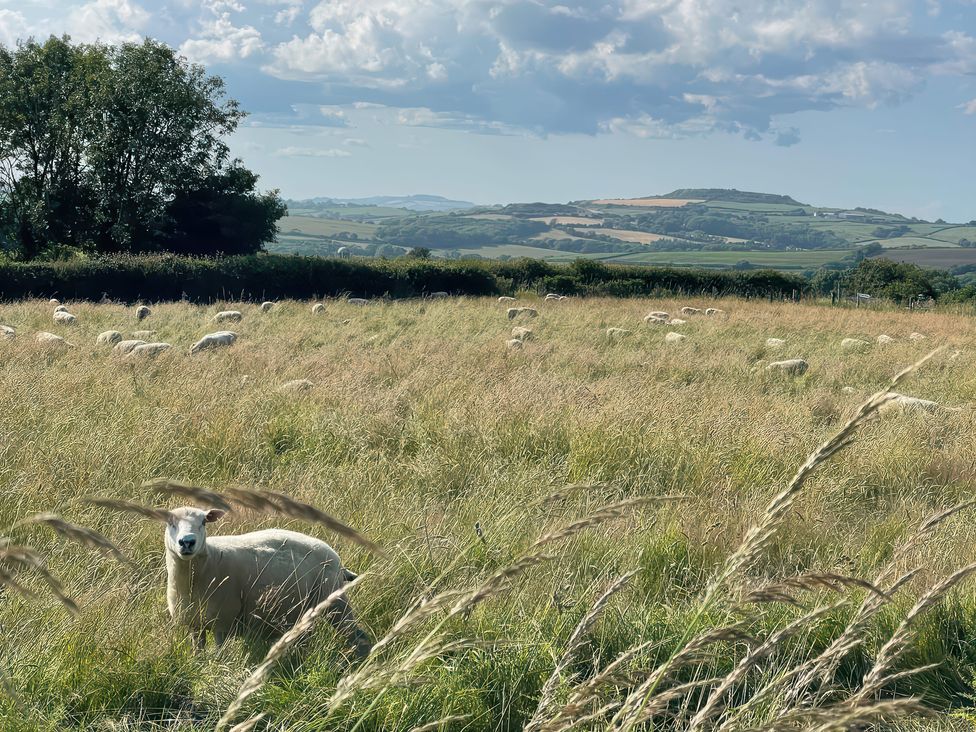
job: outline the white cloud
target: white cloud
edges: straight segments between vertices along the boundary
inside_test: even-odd
[[[201,62],[228,61],[246,58],[261,51],[265,47],[260,32],[250,25],[235,26],[228,13],[224,13],[219,17],[203,24],[199,37],[186,40],[179,48],[180,53],[195,61]]]
[[[21,12],[4,9],[0,9],[0,41],[4,46],[11,47],[19,40],[29,35],[28,26],[25,16]]]
[[[337,148],[317,148],[290,146],[276,150],[275,155],[283,157],[320,157],[335,158],[348,157],[352,155],[349,151]]]
[[[139,5],[129,0],[94,0],[68,11],[64,25],[75,41],[87,42],[100,41],[108,43],[115,43],[129,41],[138,41],[149,24],[152,15]]]
[[[964,114],[969,115],[976,115],[976,98],[973,99],[960,105],[956,108],[962,109]]]

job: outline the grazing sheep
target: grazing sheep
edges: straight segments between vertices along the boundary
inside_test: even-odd
[[[559,301],[567,298],[562,295],[555,293],[548,293],[543,300],[548,301]]]
[[[516,302],[516,298],[509,296],[502,296],[498,297],[497,302],[502,303],[512,302]]]
[[[680,313],[687,316],[701,314],[702,310],[698,308],[686,306],[681,308]]]
[[[222,347],[227,347],[233,345],[237,338],[237,333],[230,331],[218,331],[204,336],[190,348],[190,354],[194,354],[204,350]]]
[[[131,339],[129,340],[123,340],[119,342],[113,347],[113,351],[121,355],[129,354],[134,348],[146,344],[145,340]]]
[[[35,337],[36,342],[41,345],[52,347],[70,346],[73,345],[60,336],[47,332],[38,332]]]
[[[261,304],[260,309],[263,312],[268,312],[274,307],[274,302],[266,301]]]
[[[883,415],[927,412],[928,413],[943,412],[960,412],[961,408],[955,408],[945,407],[933,401],[892,392],[893,398],[880,406],[877,411],[877,415]]]
[[[913,341],[919,341],[924,340],[928,337],[920,333],[916,332],[912,332],[909,336],[909,339]]]
[[[877,336],[876,340],[878,344],[885,345],[890,344],[896,342],[896,339],[884,334],[880,334],[882,335]]]
[[[439,299],[448,298],[449,296],[448,292],[444,291],[436,291],[430,293],[430,297],[434,299]]]
[[[678,326],[683,325],[687,323],[687,321],[682,319],[677,318],[673,318],[666,322],[669,325]]]
[[[662,311],[652,311],[649,315],[644,318],[646,319],[651,317],[666,321],[670,318],[669,313]]]
[[[132,338],[145,340],[156,336],[156,330],[139,330],[137,331],[132,331]]]
[[[368,304],[368,300],[364,298],[349,298],[345,301],[349,304],[360,306],[364,306]]]
[[[533,337],[533,333],[532,329],[525,327],[517,326],[512,329],[511,335],[513,339],[524,340],[531,340]]]
[[[651,313],[644,317],[644,322],[649,325],[663,325],[668,323],[667,318],[659,317],[656,313]]]
[[[212,318],[212,322],[218,323],[229,322],[240,322],[244,315],[239,311],[220,311]]]
[[[686,340],[687,336],[674,332],[668,332],[665,337],[665,342],[673,344],[679,343]]]
[[[60,312],[68,312],[68,310],[66,306],[62,305],[59,304],[54,310],[55,313]]]
[[[772,362],[766,365],[764,369],[767,373],[777,372],[792,376],[801,376],[808,370],[809,364],[805,359],[798,358]]]
[[[606,335],[609,340],[615,340],[629,335],[631,331],[626,329],[615,327],[611,327],[606,329]]]
[[[705,316],[723,315],[725,314],[725,310],[714,308],[707,308],[705,311]]]
[[[143,320],[151,315],[151,309],[144,305],[140,305],[136,310],[136,315],[138,322]]]
[[[280,634],[295,624],[306,612],[357,576],[342,565],[340,558],[328,544],[310,536],[288,530],[272,529],[238,535],[207,538],[207,527],[224,515],[223,511],[184,507],[168,511],[165,536],[168,610],[174,621],[191,628],[201,649],[205,644],[207,630],[212,631],[216,645],[221,645],[229,635],[254,626]],[[369,637],[358,626],[347,598],[341,597],[330,606],[329,620],[346,638],[357,655],[364,656],[370,648]]]
[[[60,301],[59,300],[55,298],[51,298],[48,303],[54,305],[59,305]]]
[[[16,331],[13,327],[5,325],[0,325],[0,338],[8,339],[8,340],[16,338]]]
[[[765,344],[767,348],[774,349],[779,349],[785,347],[785,340],[778,338],[771,337],[766,340]]]
[[[515,338],[506,341],[506,344],[509,349],[513,349],[517,350],[522,348],[524,344],[523,340]]]
[[[284,393],[297,393],[306,392],[310,390],[314,387],[314,383],[308,379],[296,379],[285,382],[278,387],[278,391]]]
[[[172,348],[171,344],[160,342],[154,343],[146,343],[138,345],[131,349],[125,358],[132,360],[143,358],[154,358],[163,352]]]
[[[850,350],[862,350],[867,348],[871,345],[866,341],[854,338],[844,338],[840,344],[843,349]]]
[[[519,307],[515,308],[509,308],[507,311],[507,316],[509,320],[511,320],[523,315],[527,317],[536,317],[538,313],[537,309],[526,307]]]
[[[53,320],[55,324],[64,325],[70,325],[75,324],[77,320],[76,316],[65,311],[58,311],[53,314]]]
[[[317,303],[312,306],[311,312],[316,315],[321,313],[325,311],[325,306],[321,303]]]
[[[119,343],[123,340],[123,336],[119,331],[113,330],[109,330],[99,334],[96,339],[96,345],[114,345]]]
[[[351,250],[347,247],[339,247],[336,252],[336,255],[341,258],[346,258],[351,257]]]

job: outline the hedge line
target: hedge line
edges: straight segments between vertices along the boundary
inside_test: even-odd
[[[769,270],[740,272],[611,265],[581,259],[570,265],[553,265],[538,260],[484,261],[450,261],[401,258],[392,260],[327,258],[261,254],[250,256],[204,259],[168,255],[139,257],[128,256],[57,262],[0,263],[0,300],[55,296],[75,300],[97,300],[105,296],[120,301],[162,301],[184,299],[197,302],[220,300],[306,299],[347,294],[360,297],[414,297],[437,291],[470,295],[497,295],[527,289],[585,295],[635,296],[653,294],[707,294],[753,297],[780,296],[807,286],[801,277]]]

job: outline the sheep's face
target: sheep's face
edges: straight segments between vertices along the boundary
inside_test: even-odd
[[[209,511],[190,507],[186,507],[170,511],[166,529],[165,540],[167,550],[175,556],[183,560],[190,560],[197,556],[204,554],[206,550],[206,524],[217,521],[225,512],[214,508]]]

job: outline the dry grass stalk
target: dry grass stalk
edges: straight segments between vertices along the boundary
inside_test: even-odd
[[[801,607],[803,605],[790,593],[799,590],[803,591],[824,590],[839,593],[849,589],[863,589],[887,599],[886,593],[873,584],[860,578],[832,573],[808,573],[765,585],[749,592],[743,598],[743,603],[756,603],[779,602]]]
[[[161,522],[168,522],[170,515],[169,511],[155,508],[123,500],[103,498],[86,498],[84,502],[100,507],[118,511],[132,513],[147,518]]]
[[[569,639],[565,650],[555,665],[553,670],[541,689],[539,701],[533,716],[525,727],[526,732],[537,730],[541,727],[544,714],[548,713],[555,701],[555,695],[563,675],[584,643],[586,636],[614,594],[624,588],[637,571],[633,571],[619,577],[609,584],[574,629]]]
[[[76,617],[80,615],[80,611],[75,601],[67,595],[61,584],[47,568],[43,557],[30,547],[6,543],[0,546],[0,585],[10,587],[26,598],[35,599],[37,595],[19,583],[16,578],[16,572],[24,570],[35,572],[45,583],[50,591],[61,603],[69,613]]]
[[[292,628],[288,631],[270,648],[261,664],[254,669],[242,685],[238,693],[218,722],[215,729],[218,732],[232,722],[239,712],[247,698],[259,691],[265,684],[273,668],[305,634],[309,632],[337,600],[361,581],[365,575],[361,575],[332,593],[314,607],[305,612]]]
[[[446,725],[456,722],[464,721],[470,717],[467,713],[460,715],[452,715],[412,728],[409,732],[433,732]]]
[[[537,539],[530,547],[530,551],[550,543],[561,541],[592,527],[627,514],[637,507],[653,503],[685,500],[689,500],[690,496],[649,496],[626,499],[622,501],[602,507],[589,515],[545,535]]]
[[[13,526],[35,524],[47,526],[61,535],[86,547],[94,549],[106,555],[111,556],[120,562],[131,565],[132,563],[115,544],[98,532],[90,528],[69,522],[54,513],[44,513],[29,517],[18,522]]]
[[[208,489],[191,485],[163,477],[158,477],[143,483],[142,487],[167,496],[177,496],[192,500],[209,508],[215,508],[231,512],[233,506],[220,494]]]
[[[236,725],[228,731],[230,732],[251,732],[257,724],[260,721],[265,718],[266,714],[262,713]]]

